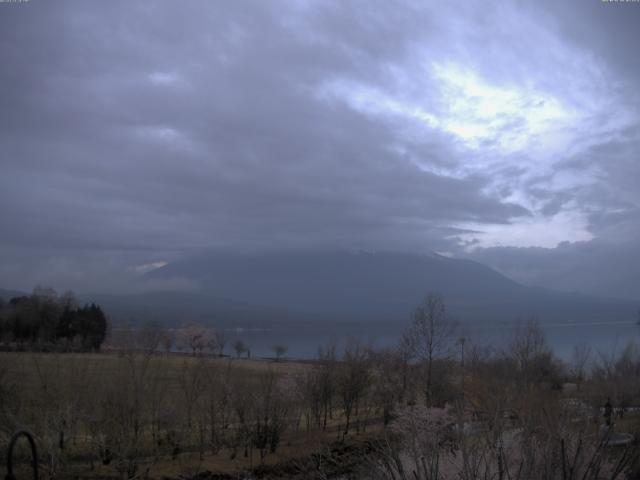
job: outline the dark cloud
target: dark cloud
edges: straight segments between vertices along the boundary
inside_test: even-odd
[[[619,119],[606,117],[622,98],[617,90],[588,111],[584,110],[613,73],[625,81],[634,77],[633,55],[602,46],[603,31],[633,36],[631,21],[612,13],[602,24],[592,4],[579,17],[601,32],[589,38],[570,10],[547,5],[523,10],[483,1],[462,9],[420,2],[96,2],[31,2],[0,5],[0,105],[0,202],[0,284],[19,288],[39,280],[79,288],[98,288],[103,279],[129,276],[132,267],[208,249],[230,250],[334,248],[461,252],[465,247],[491,245],[491,230],[504,233],[505,244],[517,243],[512,230],[565,214],[584,227],[576,238],[560,229],[555,238],[572,241],[586,235],[604,235],[631,221],[640,200],[632,185],[638,176],[636,104],[623,81],[628,102]],[[548,118],[562,121],[560,146],[547,151]],[[587,177],[576,185],[576,161]],[[566,113],[570,108],[580,112],[579,122]],[[573,56],[575,65],[559,70]],[[603,125],[587,133],[592,121]]]

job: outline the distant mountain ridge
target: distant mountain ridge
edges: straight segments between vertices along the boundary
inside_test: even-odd
[[[511,321],[518,317],[536,316],[542,321],[620,321],[634,318],[634,304],[630,302],[548,290],[520,285],[489,267],[471,260],[450,258],[436,254],[418,255],[400,253],[323,252],[317,253],[221,254],[210,254],[172,263],[146,274],[153,279],[186,278],[200,285],[201,293],[261,307],[297,312],[338,321],[389,321],[407,318],[426,293],[433,291],[442,293],[452,314],[464,322]]]
[[[223,328],[240,327],[255,327],[263,323],[288,324],[307,317],[287,310],[259,306],[223,299],[207,293],[155,291],[151,292],[125,295],[107,294],[86,294],[78,296],[82,302],[94,302],[104,307],[112,320],[119,324],[125,322],[134,325],[150,321],[157,321],[167,326],[179,326],[193,322],[216,325]]]
[[[415,308],[429,291],[441,293],[451,314],[463,323],[487,324],[510,323],[518,319],[536,317],[541,323],[634,321],[637,310],[636,302],[524,286],[480,263],[471,260],[450,258],[436,254],[418,255],[396,253],[323,252],[317,253],[209,254],[174,262],[146,274],[150,280],[187,279],[199,285],[198,291],[159,291],[122,295],[94,293],[77,295],[81,303],[95,302],[104,307],[109,317],[117,323],[126,321],[134,324],[155,319],[169,326],[195,321],[230,328],[242,327],[257,328],[276,325],[308,325],[325,323],[335,325],[336,333],[348,325],[393,325],[406,324]],[[0,298],[8,299],[24,293],[0,289]]]
[[[640,270],[635,259],[640,258],[640,245],[636,242],[618,243],[614,244],[594,239],[586,242],[563,243],[553,249],[538,247],[495,247],[476,250],[470,254],[470,259],[489,265],[508,276],[526,285],[537,285],[564,291],[580,292],[591,295],[603,295],[614,298],[633,299],[640,303]]]

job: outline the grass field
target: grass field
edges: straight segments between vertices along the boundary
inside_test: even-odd
[[[153,478],[193,476],[205,470],[233,475],[260,465],[272,465],[299,460],[301,467],[312,456],[328,452],[330,443],[343,440],[343,418],[335,406],[326,429],[307,428],[304,418],[304,409],[296,389],[296,381],[313,367],[312,363],[222,358],[198,357],[179,354],[112,353],[0,353],[0,426],[2,445],[6,445],[10,432],[25,427],[36,435],[45,476],[78,475],[82,478],[112,477],[125,479],[130,474]],[[360,411],[359,435],[351,435],[360,441],[376,429],[375,415],[369,408]],[[277,429],[277,448],[255,444],[255,433],[268,428]],[[360,431],[367,424],[368,432]]]

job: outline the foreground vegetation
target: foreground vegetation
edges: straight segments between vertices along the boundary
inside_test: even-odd
[[[474,345],[469,339],[457,338],[441,298],[433,294],[417,309],[411,326],[396,349],[376,350],[351,339],[339,353],[332,345],[321,348],[314,362],[261,361],[223,357],[193,346],[186,355],[162,350],[163,332],[140,331],[128,345],[110,353],[68,353],[8,352],[0,354],[0,443],[5,446],[12,431],[25,427],[35,434],[40,451],[41,470],[46,478],[269,478],[478,479],[572,479],[635,478],[638,454],[635,437],[640,428],[640,418],[633,407],[640,404],[640,351],[633,344],[612,355],[593,354],[586,346],[577,347],[572,362],[564,364],[553,356],[540,329],[531,321],[517,328],[509,345],[499,350]],[[607,400],[612,407],[602,410]]]

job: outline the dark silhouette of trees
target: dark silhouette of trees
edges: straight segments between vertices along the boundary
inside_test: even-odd
[[[93,303],[79,307],[72,293],[68,292],[61,296],[51,289],[44,289],[38,286],[31,295],[11,298],[8,303],[0,307],[0,337],[7,343],[21,349],[49,349],[54,348],[66,350],[98,350],[106,338],[108,324],[107,319],[101,307]]]
[[[272,346],[272,350],[274,353],[276,357],[276,361],[280,361],[282,357],[286,354],[287,350],[286,346],[282,344],[277,344]]]
[[[237,358],[240,358],[243,353],[248,352],[248,348],[246,344],[241,340],[237,340],[236,342],[235,340],[233,347],[236,353]]]

